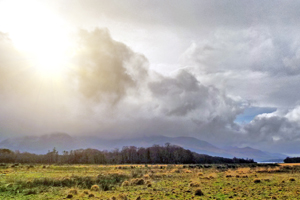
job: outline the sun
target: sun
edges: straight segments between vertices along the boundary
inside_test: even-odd
[[[65,71],[65,67],[68,57],[68,51],[70,43],[65,23],[58,15],[46,6],[36,1],[19,1],[17,6],[14,1],[4,1],[1,6],[6,8],[1,10],[0,11],[0,18],[5,18],[5,24],[1,26],[7,30],[12,41],[19,50],[26,53],[36,71],[41,75],[46,76],[57,76]]]

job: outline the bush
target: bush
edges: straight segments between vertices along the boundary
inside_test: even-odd
[[[99,191],[100,189],[98,185],[94,185],[91,187],[91,191]]]
[[[146,179],[149,179],[151,177],[149,176],[151,175],[148,174],[144,175],[145,180]]]
[[[200,172],[196,175],[201,176],[203,176],[203,174],[204,173]]]
[[[129,186],[131,184],[127,181],[124,181],[122,184],[123,187]]]
[[[145,183],[144,179],[143,179],[135,178],[137,179],[132,179],[131,181],[132,185],[144,185]]]
[[[124,194],[119,194],[118,199],[123,200],[127,200],[127,196]]]
[[[78,191],[75,189],[71,189],[69,192],[69,194],[76,195],[78,194]]]
[[[197,188],[195,191],[195,195],[198,196],[203,196],[204,194],[200,188]]]
[[[295,181],[295,178],[291,178],[293,177],[289,178],[289,181]]]
[[[90,193],[88,197],[91,197],[89,198],[94,197],[95,197],[95,195],[91,193],[91,195]]]
[[[254,179],[254,181],[252,182],[256,183],[260,183],[262,181],[259,179]]]
[[[188,185],[191,187],[199,187],[200,185],[200,184],[196,182],[192,182]]]

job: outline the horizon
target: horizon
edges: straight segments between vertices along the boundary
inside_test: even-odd
[[[150,137],[156,135],[171,137],[190,137],[205,141],[218,147],[230,146],[243,147],[247,146],[264,151],[282,153],[288,155],[300,155],[300,95],[298,88],[300,81],[300,31],[298,23],[300,2],[294,1],[284,3],[268,1],[263,2],[219,1],[144,1],[126,0],[121,2],[115,1],[42,1],[0,0],[0,141],[9,138],[35,135],[39,136],[56,132],[66,133],[71,136],[95,136],[108,139]]]

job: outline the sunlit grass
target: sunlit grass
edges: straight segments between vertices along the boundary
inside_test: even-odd
[[[276,167],[242,167],[235,169],[218,170],[216,166],[209,168],[191,168],[181,165],[36,165],[32,166],[28,165],[22,165],[11,167],[12,163],[0,168],[0,199],[61,199],[65,198],[84,199],[140,199],[226,199],[230,198],[235,199],[297,199],[300,193],[300,189],[297,184],[300,179],[300,168],[295,168],[291,169],[284,166]]]

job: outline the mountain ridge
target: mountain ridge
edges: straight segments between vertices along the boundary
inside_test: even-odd
[[[245,147],[241,148],[237,147],[229,147],[224,149],[217,147],[210,143],[196,138],[184,136],[175,137],[159,136],[151,136],[122,139],[105,139],[95,136],[83,136],[77,137],[64,133],[54,133],[38,136],[27,136],[7,139],[0,142],[0,148],[7,148],[13,150],[26,151],[34,153],[44,153],[55,148],[61,152],[65,150],[67,151],[71,150],[89,148],[93,148],[101,150],[111,150],[123,148],[125,146],[130,146],[149,147],[155,145],[164,145],[167,143],[180,146],[200,154],[230,158],[236,157],[253,159],[256,161],[261,161],[279,159],[285,159],[287,156],[283,154],[266,152],[249,147]]]

